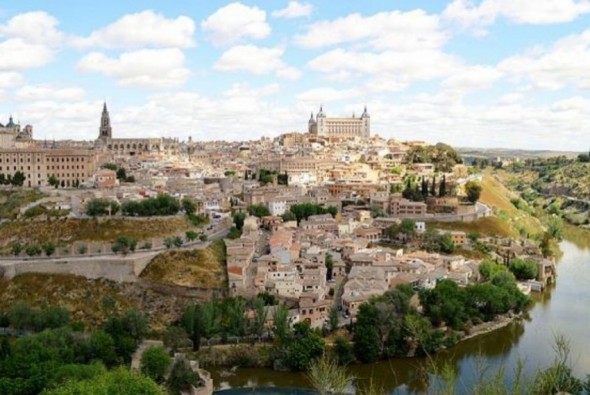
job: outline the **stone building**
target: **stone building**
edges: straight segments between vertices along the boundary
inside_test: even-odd
[[[352,117],[342,117],[338,118],[332,117],[327,117],[323,111],[323,107],[321,107],[314,120],[313,112],[308,122],[308,133],[320,136],[338,138],[352,138],[356,137],[363,138],[370,138],[370,117],[365,106],[364,110],[361,116],[358,119],[353,113]]]
[[[145,154],[158,154],[175,155],[179,153],[180,145],[178,139],[168,138],[112,138],[112,128],[110,120],[110,115],[105,101],[102,111],[98,137],[95,144],[99,150],[115,155],[124,156],[131,156]]]
[[[24,186],[28,187],[43,186],[48,185],[48,178],[54,176],[60,182],[62,186],[68,187],[73,186],[86,181],[92,177],[96,170],[96,156],[94,152],[90,150],[77,150],[42,148],[36,148],[32,147],[24,149],[0,149],[0,173],[7,177],[12,176],[18,171],[22,172],[26,176]]]
[[[33,141],[33,130],[31,125],[27,125],[21,130],[20,123],[15,123],[11,115],[8,122],[5,126],[0,122],[0,148],[25,148]]]

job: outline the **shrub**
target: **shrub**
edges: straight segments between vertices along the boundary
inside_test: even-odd
[[[137,242],[134,238],[124,235],[120,235],[112,245],[112,250],[115,254],[121,252],[124,256],[131,251],[132,253],[136,248]]]
[[[86,245],[84,244],[80,244],[77,248],[78,253],[82,255],[87,253],[88,249]]]
[[[93,217],[100,216],[109,215],[113,215],[117,213],[120,209],[120,205],[116,202],[108,199],[100,198],[90,200],[86,203],[85,210],[86,214]]]
[[[139,248],[144,249],[148,250],[152,248],[152,243],[149,241],[145,241],[141,247]]]
[[[47,256],[50,256],[55,252],[56,248],[55,244],[51,242],[47,242],[42,245],[43,252],[44,251]]]
[[[26,254],[30,256],[40,255],[42,251],[42,250],[39,246],[35,245],[31,245],[33,246],[28,246],[25,250]]]
[[[167,371],[172,361],[170,357],[162,347],[153,347],[153,346],[146,349],[143,353],[141,357],[140,365],[142,373],[157,382],[162,382]]]

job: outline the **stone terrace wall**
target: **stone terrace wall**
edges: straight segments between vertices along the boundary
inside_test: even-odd
[[[139,257],[126,257],[114,256],[106,258],[92,258],[72,260],[33,260],[21,262],[7,262],[2,265],[4,269],[4,278],[10,279],[19,274],[32,272],[35,273],[57,273],[78,275],[90,279],[94,279],[103,278],[120,282],[134,282],[138,280],[136,270],[140,269],[139,274],[143,270],[156,253],[152,254],[146,254]]]

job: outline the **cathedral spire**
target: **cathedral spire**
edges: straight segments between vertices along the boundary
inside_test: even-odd
[[[106,103],[106,100],[103,104],[103,111],[102,111],[100,124],[99,131],[99,139],[104,140],[112,138],[112,130],[110,122],[110,118]]]

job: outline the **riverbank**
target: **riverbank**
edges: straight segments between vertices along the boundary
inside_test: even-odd
[[[522,319],[523,315],[522,313],[518,314],[512,314],[508,314],[500,315],[492,321],[486,322],[473,326],[466,335],[458,341],[461,342],[479,336],[490,333],[503,328],[509,325],[515,321]]]

